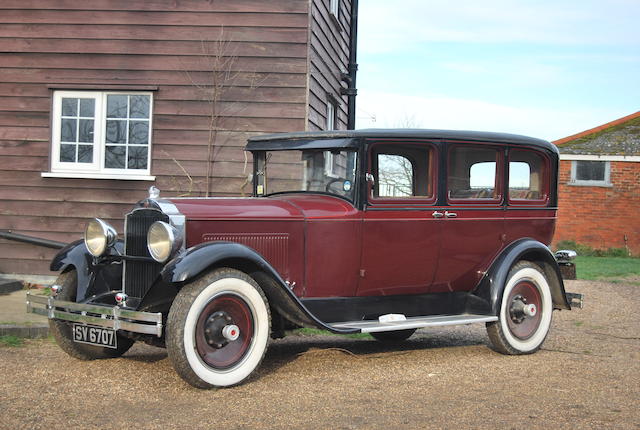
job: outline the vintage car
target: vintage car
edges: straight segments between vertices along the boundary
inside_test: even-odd
[[[582,296],[566,293],[557,263],[548,247],[553,237],[557,211],[558,150],[546,141],[509,134],[431,130],[360,130],[269,135],[251,138],[245,149],[253,154],[253,198],[160,198],[156,187],[126,215],[122,240],[111,225],[97,218],[88,223],[84,239],[67,245],[52,261],[50,270],[61,271],[50,298],[28,296],[29,310],[49,315],[52,332],[61,348],[76,359],[120,357],[137,340],[165,347],[176,372],[189,383],[201,388],[231,386],[243,382],[261,363],[271,337],[282,337],[288,328],[315,327],[339,334],[366,333],[383,342],[406,340],[418,328],[484,322],[494,349],[505,354],[527,354],[539,350],[549,331],[553,309],[571,309],[572,302],[581,303]]]

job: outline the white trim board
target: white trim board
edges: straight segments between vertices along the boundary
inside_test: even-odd
[[[560,154],[560,160],[590,161],[613,161],[636,162],[640,162],[640,156],[609,155],[593,155],[571,154]]]

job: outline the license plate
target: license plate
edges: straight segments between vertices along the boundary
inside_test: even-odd
[[[106,328],[90,326],[79,324],[73,324],[73,340],[76,342],[117,349],[116,335],[115,330]]]

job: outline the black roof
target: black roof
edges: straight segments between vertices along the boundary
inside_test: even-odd
[[[264,150],[345,148],[351,147],[355,148],[359,146],[362,139],[392,138],[399,139],[439,139],[484,142],[507,143],[545,149],[554,153],[558,153],[556,146],[545,140],[519,135],[503,133],[472,131],[417,129],[362,129],[360,130],[342,130],[311,132],[302,132],[271,134],[255,136],[250,138],[246,147],[247,151]]]

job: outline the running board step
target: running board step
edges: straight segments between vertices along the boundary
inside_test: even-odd
[[[335,329],[357,329],[364,333],[392,331],[419,328],[469,324],[474,323],[491,322],[499,320],[497,316],[464,314],[462,315],[446,315],[415,317],[410,317],[402,319],[395,319],[387,320],[381,317],[379,321],[374,320],[341,322],[332,323],[328,324]]]

